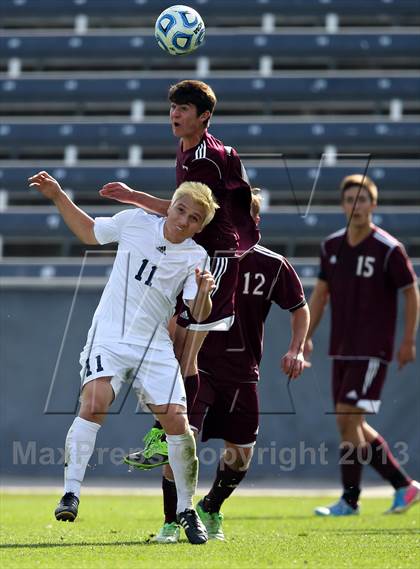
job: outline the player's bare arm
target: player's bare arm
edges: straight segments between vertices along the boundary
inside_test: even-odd
[[[104,185],[102,189],[99,192],[101,196],[110,199],[120,202],[133,205],[140,207],[149,212],[164,216],[166,216],[171,202],[169,200],[158,198],[144,192],[134,190],[122,182],[114,181]]]
[[[213,276],[209,271],[201,271],[198,267],[195,272],[196,280],[198,288],[198,291],[195,299],[188,301],[189,308],[194,319],[198,322],[205,320],[208,318],[211,312],[212,306],[210,295],[215,288],[215,284]]]
[[[310,315],[308,306],[306,305],[294,311],[291,315],[291,333],[292,335],[290,345],[288,350],[281,360],[281,368],[286,375],[291,379],[297,379],[301,374],[305,367],[309,367],[310,364],[304,361],[303,349],[309,325]]]
[[[40,192],[43,196],[52,201],[57,208],[66,224],[73,233],[85,244],[98,245],[94,232],[94,220],[87,214],[77,207],[62,189],[58,182],[50,175],[45,171],[41,171],[28,179],[29,187],[35,189]]]
[[[313,291],[309,300],[310,321],[304,348],[304,353],[305,359],[309,358],[313,348],[312,336],[323,316],[325,308],[328,302],[329,296],[329,291],[327,282],[318,278]]]
[[[415,341],[419,318],[419,292],[416,282],[413,286],[406,288],[403,292],[405,306],[404,307],[404,335],[399,349],[397,353],[398,367],[400,370],[408,363],[414,361],[416,357],[416,352]]]

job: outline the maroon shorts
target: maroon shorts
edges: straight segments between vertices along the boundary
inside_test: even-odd
[[[202,442],[212,438],[222,439],[237,445],[246,445],[255,443],[258,434],[259,416],[259,410],[257,386],[256,382],[231,383],[223,382],[200,369],[200,388],[193,407],[188,413],[190,425],[202,433]]]
[[[211,259],[210,269],[214,277],[216,286],[211,296],[212,302],[212,311],[209,317],[205,321],[198,323],[193,319],[188,308],[184,304],[181,310],[177,306],[177,311],[178,315],[177,324],[185,328],[193,330],[206,331],[215,330],[228,331],[233,323],[234,315],[235,292],[238,280],[239,262],[239,257],[218,256]]]
[[[376,358],[371,358],[364,360],[333,360],[333,376],[332,387],[334,404],[343,403],[363,409],[368,413],[378,413],[381,402],[380,398],[387,371],[387,365]]]

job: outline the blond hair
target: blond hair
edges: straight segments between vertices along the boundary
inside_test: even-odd
[[[202,226],[205,227],[213,218],[219,206],[212,192],[208,186],[202,183],[186,181],[182,183],[176,190],[173,195],[171,201],[171,205],[185,196],[189,196],[195,204],[199,205],[204,209],[205,215]]]
[[[260,214],[261,206],[262,202],[261,189],[257,187],[253,187],[252,189],[251,187],[251,214],[253,218],[254,218]]]
[[[351,187],[355,187],[364,188],[368,193],[370,197],[372,203],[377,203],[378,197],[378,190],[376,185],[368,176],[360,174],[355,174],[347,176],[343,179],[340,186],[341,197],[343,200],[344,192]]]

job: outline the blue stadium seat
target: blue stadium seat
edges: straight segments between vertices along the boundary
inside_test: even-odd
[[[227,140],[241,152],[283,152],[288,155],[299,152],[321,153],[327,145],[335,145],[340,152],[374,153],[387,150],[394,155],[412,151],[417,152],[420,147],[420,120],[406,120],[399,122],[378,119],[354,120],[337,119],[327,120],[277,120],[263,121],[258,118],[254,121],[249,118],[240,122],[232,120],[222,122],[220,120],[212,122],[212,133],[223,140]],[[19,122],[4,122],[0,127],[0,150],[18,154],[25,148],[36,147],[38,151],[43,147],[63,148],[67,145],[75,145],[81,147],[95,147],[98,157],[103,149],[115,149],[122,151],[132,145],[138,145],[153,150],[158,154],[168,149],[174,150],[174,140],[167,121],[160,121],[136,123],[129,122],[111,123],[98,122],[92,123],[54,123],[50,122],[23,124]]]
[[[237,103],[257,102],[261,104],[271,104],[279,102],[295,102],[304,101],[309,103],[344,102],[348,103],[363,102],[387,102],[396,98],[405,102],[409,101],[418,102],[420,90],[420,76],[413,72],[403,72],[400,77],[394,73],[362,72],[343,73],[307,72],[298,76],[294,74],[264,78],[255,76],[247,77],[236,76],[234,81],[229,77],[223,77],[212,74],[209,82],[216,92],[221,104],[236,102]],[[147,103],[155,103],[161,101],[162,105],[167,105],[166,94],[170,85],[184,78],[182,75],[165,77],[137,77],[133,75],[104,78],[101,74],[94,78],[87,78],[73,73],[70,79],[68,75],[61,78],[36,78],[24,77],[15,79],[7,78],[0,79],[0,90],[2,103],[23,103],[29,106],[35,103],[47,103],[51,101],[55,103],[118,102],[130,102],[137,99]]]
[[[199,11],[203,17],[213,17],[222,14],[241,16],[248,15],[256,15],[267,12],[282,16],[302,16],[302,12],[308,16],[321,15],[332,13],[342,16],[349,15],[370,16],[376,18],[382,16],[418,16],[419,6],[418,0],[268,0],[241,0],[238,13],[238,0],[213,0],[206,2],[202,0],[189,0],[188,5]],[[141,17],[154,17],[169,5],[167,0],[84,0],[81,4],[80,0],[65,0],[57,11],[57,0],[2,0],[0,7],[0,17],[43,18],[47,21],[56,18],[75,16],[81,13],[102,18],[120,17],[124,16],[132,18]]]
[[[308,197],[316,179],[318,179],[313,204],[318,197],[334,199],[337,195],[337,188],[342,178],[352,172],[364,172],[364,167],[355,162],[350,166],[325,166],[319,169],[318,164],[305,165],[279,159],[276,164],[274,161],[267,165],[243,158],[251,184],[269,190],[273,202],[277,197],[293,199],[293,193],[302,198]],[[136,167],[98,165],[69,167],[44,164],[43,168],[50,172],[66,190],[71,190],[76,195],[94,195],[101,186],[110,181],[121,181],[134,188],[141,189],[167,198],[171,194],[175,183],[175,173],[172,161],[154,165],[143,165]],[[420,164],[386,163],[373,160],[366,173],[378,184],[381,202],[393,199],[414,201],[420,189]],[[27,179],[40,167],[23,165],[9,166],[0,164],[0,190],[6,190],[10,195],[28,196]]]
[[[258,61],[261,56],[270,56],[277,60],[300,60],[329,62],[351,60],[370,61],[380,59],[388,61],[398,59],[418,61],[420,54],[420,34],[411,31],[397,32],[391,31],[348,31],[337,33],[321,33],[317,31],[304,31],[273,33],[235,31],[235,47],[232,51],[232,35],[210,29],[207,35],[207,40],[200,50],[190,55],[188,59],[205,56],[215,58],[234,59],[238,64],[242,60]],[[129,62],[134,60],[143,64],[152,62],[152,58],[168,58],[167,54],[158,48],[152,30],[147,32],[116,34],[97,32],[90,32],[85,35],[75,35],[71,32],[52,33],[43,35],[4,32],[0,37],[0,61],[15,58],[40,62],[44,68],[50,61],[69,60],[73,65],[77,60],[81,65],[97,60],[104,62],[119,61]],[[179,58],[174,60],[173,65],[183,63]]]
[[[274,241],[280,238],[289,237],[295,237],[311,239],[320,239],[345,225],[342,212],[338,209],[326,211],[319,208],[311,208],[309,215],[299,215],[295,208],[283,208],[281,213],[269,211],[263,214],[261,225],[261,230],[265,239]],[[36,237],[67,238],[72,235],[64,223],[61,217],[53,207],[36,209],[18,208],[13,211],[7,210],[0,212],[0,220],[1,234],[5,237]],[[379,211],[374,217],[374,221],[387,230],[401,238],[406,237],[418,237],[420,233],[420,215],[416,208],[401,210],[394,208],[393,212],[385,211]],[[123,208],[105,207],[94,210],[87,210],[91,216],[111,215]]]
[[[113,257],[108,258],[107,262],[97,257],[95,258],[88,256],[82,266],[81,258],[70,259],[66,258],[58,261],[56,259],[46,260],[33,259],[29,263],[28,259],[16,261],[14,260],[4,259],[0,267],[0,279],[9,278],[29,278],[27,277],[46,279],[81,278],[101,278],[106,279],[109,275],[110,269],[114,259]],[[294,259],[290,259],[299,277],[303,279],[313,279],[317,277],[319,269],[319,263],[318,258],[301,259],[298,258]],[[413,265],[417,275],[420,279],[420,261],[414,259]]]

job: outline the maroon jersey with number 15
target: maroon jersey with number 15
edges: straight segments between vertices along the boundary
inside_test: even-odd
[[[338,359],[359,359],[378,358],[385,362],[392,360],[397,310],[397,291],[416,283],[416,276],[402,244],[387,232],[373,225],[372,230],[368,237],[356,246],[350,246],[346,237],[346,229],[344,228],[329,236],[323,243],[321,249],[321,265],[319,278],[327,282],[330,295],[331,314],[330,355]]]
[[[233,148],[226,146],[206,130],[199,144],[184,152],[180,143],[177,151],[176,168],[176,178],[177,186],[186,181],[194,181],[203,183],[209,186],[214,194],[220,207],[211,223],[200,233],[195,236],[194,240],[202,246],[212,255],[217,251],[234,253],[246,251],[259,241],[260,236],[258,229],[250,214],[251,190],[245,170],[237,153]]]

